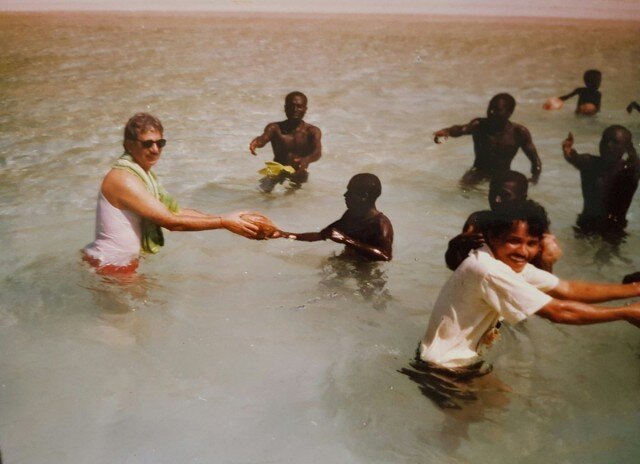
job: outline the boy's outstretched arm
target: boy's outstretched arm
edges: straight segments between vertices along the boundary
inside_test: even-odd
[[[290,238],[299,241],[311,242],[325,240],[325,239],[320,232],[296,233],[282,232],[282,236],[286,238]]]
[[[579,94],[580,90],[580,88],[575,88],[571,93],[558,97],[559,98],[564,101],[565,101],[568,99],[573,97],[574,96]]]
[[[443,142],[442,138],[447,139],[448,137],[452,137],[456,138],[465,135],[469,135],[473,133],[478,126],[480,120],[481,119],[477,118],[464,125],[456,125],[436,131],[433,135],[434,135],[434,141],[439,144]]]

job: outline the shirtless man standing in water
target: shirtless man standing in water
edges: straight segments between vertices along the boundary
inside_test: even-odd
[[[474,146],[475,158],[473,167],[465,173],[461,180],[462,186],[470,186],[476,184],[482,180],[489,179],[509,171],[511,163],[517,152],[521,148],[531,163],[531,183],[537,183],[541,172],[541,161],[528,129],[522,125],[514,123],[509,120],[515,108],[516,102],[510,94],[502,93],[494,96],[490,101],[486,118],[476,118],[464,125],[456,125],[442,129],[434,133],[434,139],[436,143],[441,143],[449,137],[459,137],[465,135],[472,135]]]
[[[271,142],[275,161],[283,165],[293,167],[296,171],[289,179],[297,185],[307,181],[309,164],[318,160],[321,156],[321,133],[320,129],[303,121],[307,108],[307,98],[302,92],[294,91],[286,96],[284,109],[287,117],[285,121],[269,123],[265,128],[263,134],[253,139],[248,147],[252,155],[257,155],[256,150]],[[285,178],[279,179],[264,178],[261,182],[261,187],[268,192],[272,190],[277,183],[281,183]]]

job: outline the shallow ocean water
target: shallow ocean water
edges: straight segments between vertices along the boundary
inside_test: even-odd
[[[616,249],[597,240],[576,240],[572,226],[582,205],[578,173],[561,158],[560,143],[570,129],[579,151],[595,153],[602,130],[612,123],[624,124],[640,139],[640,115],[623,111],[630,99],[640,99],[638,24],[555,21],[432,19],[421,17],[339,17],[142,14],[0,14],[0,449],[5,463],[334,462],[379,463],[558,462],[567,463],[636,462],[640,456],[640,369],[640,331],[623,323],[586,327],[555,326],[537,317],[505,332],[486,358],[494,364],[494,375],[508,390],[456,412],[441,411],[397,370],[408,365],[426,326],[430,308],[449,273],[442,260],[447,241],[459,231],[469,212],[486,208],[486,186],[463,192],[456,183],[472,162],[471,138],[452,139],[440,146],[431,141],[432,131],[482,115],[491,96],[506,90],[519,101],[512,119],[529,127],[544,165],[540,182],[529,195],[546,206],[565,254],[555,269],[562,278],[614,281],[640,268],[640,217],[637,198],[630,208],[627,241]],[[243,209],[260,210],[284,229],[298,232],[316,230],[338,218],[345,209],[342,194],[351,175],[370,171],[380,176],[384,191],[377,204],[395,225],[394,261],[360,268],[334,258],[341,250],[335,243],[251,242],[224,232],[169,233],[162,253],[144,260],[138,279],[119,283],[98,277],[80,262],[79,250],[93,238],[95,200],[101,179],[120,152],[123,123],[138,110],[160,116],[169,142],[156,172],[183,205],[217,213]],[[283,95],[296,88],[309,96],[307,120],[323,130],[323,158],[310,167],[310,181],[294,194],[278,187],[270,196],[257,191],[258,171],[272,155],[268,146],[252,158],[247,146],[268,122],[283,119]],[[574,116],[571,101],[559,113],[540,110],[544,98],[573,90],[588,67],[603,71],[603,112],[591,120]],[[519,153],[512,166],[528,174],[529,162]]]

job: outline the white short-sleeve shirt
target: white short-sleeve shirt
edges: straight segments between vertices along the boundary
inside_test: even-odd
[[[506,264],[494,258],[487,245],[474,251],[466,258],[443,286],[433,308],[426,333],[420,345],[420,359],[448,368],[465,366],[477,361],[479,346],[485,334],[501,320],[514,324],[535,313],[553,299],[545,293],[558,286],[559,278],[528,263],[520,273],[515,272]]]

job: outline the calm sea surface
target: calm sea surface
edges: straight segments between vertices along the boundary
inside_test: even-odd
[[[555,270],[564,278],[615,281],[640,267],[640,211],[637,198],[629,213],[628,239],[617,250],[596,240],[577,240],[571,227],[582,204],[578,174],[561,156],[560,141],[572,130],[579,151],[595,153],[603,128],[622,123],[640,140],[640,115],[623,111],[630,99],[640,99],[639,24],[440,20],[374,17],[271,17],[153,14],[126,15],[0,14],[0,433],[0,449],[5,463],[540,463],[628,463],[640,461],[640,331],[624,323],[586,327],[556,326],[538,317],[506,331],[488,356],[503,391],[459,411],[445,413],[423,396],[414,383],[396,371],[410,362],[439,289],[450,273],[442,262],[445,247],[470,212],[486,208],[486,185],[465,193],[456,183],[472,162],[471,138],[452,139],[437,147],[430,138],[434,130],[483,115],[490,96],[506,90],[519,101],[512,119],[529,127],[543,162],[543,175],[529,195],[546,206],[565,254]],[[224,232],[169,233],[163,252],[144,261],[137,281],[109,283],[80,263],[79,250],[93,239],[95,201],[101,179],[121,150],[123,124],[138,110],[160,116],[168,142],[157,172],[183,205],[218,213],[242,209],[261,210],[287,231],[315,231],[338,218],[345,208],[342,196],[349,178],[360,171],[376,173],[384,185],[378,205],[392,220],[396,233],[393,262],[360,268],[333,258],[341,249],[335,243],[252,242]],[[269,196],[257,191],[257,172],[272,155],[268,146],[252,158],[247,145],[271,121],[283,119],[283,96],[296,89],[310,96],[306,120],[323,130],[323,159],[312,165],[309,183],[292,195],[280,187]],[[603,71],[603,112],[593,119],[576,118],[571,101],[561,112],[540,110],[545,97],[566,93],[581,84],[582,71],[594,67]],[[528,174],[529,162],[519,153],[513,167]]]

